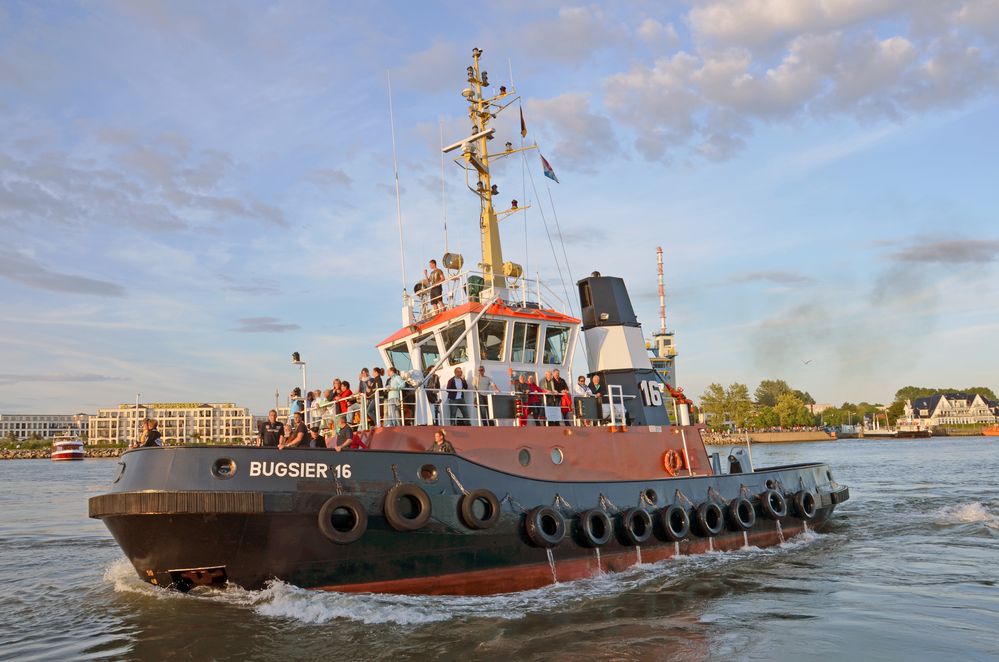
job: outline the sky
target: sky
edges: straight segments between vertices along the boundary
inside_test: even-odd
[[[708,384],[783,379],[822,402],[889,401],[903,385],[999,387],[999,94],[999,0],[713,0],[563,4],[538,0],[497,3],[259,2],[6,2],[0,11],[0,413],[85,412],[134,401],[233,401],[260,413],[300,380],[290,352],[307,360],[310,384],[323,385],[379,362],[374,345],[399,327],[402,286],[419,280],[425,260],[443,254],[445,214],[449,249],[478,262],[477,199],[465,190],[462,170],[448,163],[442,197],[440,132],[448,144],[469,132],[461,93],[472,47],[481,47],[492,86],[509,85],[521,96],[529,133],[558,175],[559,185],[544,179],[536,155],[496,170],[501,199],[519,197],[533,208],[500,224],[505,256],[560,288],[593,270],[624,277],[647,332],[659,326],[655,246],[665,250],[669,327],[676,331],[678,383],[696,397]],[[389,116],[391,76],[407,271],[401,273]],[[500,140],[520,141],[512,109],[496,120]]]

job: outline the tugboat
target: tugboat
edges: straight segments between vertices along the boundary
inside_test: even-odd
[[[53,437],[50,458],[53,461],[76,461],[85,459],[84,443],[80,438],[69,433],[65,433]]]
[[[311,590],[414,594],[491,594],[525,590],[688,554],[777,544],[804,531],[824,528],[837,505],[849,498],[848,488],[836,482],[829,467],[821,462],[756,468],[742,449],[724,457],[704,449],[704,426],[691,424],[687,400],[669,387],[652,365],[623,279],[595,273],[578,281],[579,318],[502,255],[497,219],[518,210],[495,211],[489,162],[532,147],[491,152],[492,119],[517,98],[505,87],[490,95],[487,72],[480,70],[481,50],[474,48],[464,95],[473,133],[444,151],[458,150],[470,189],[481,201],[482,262],[476,271],[466,270],[461,255],[444,254],[445,279],[422,283],[415,297],[404,295],[403,326],[376,345],[386,365],[408,375],[408,389],[357,395],[348,413],[368,449],[335,453],[326,449],[225,446],[140,448],[125,452],[109,492],[89,499],[89,516],[103,520],[143,581],[180,590],[229,583],[256,590],[275,578]],[[574,350],[581,334],[595,395],[571,398],[539,395],[528,384],[556,368],[571,380]],[[444,384],[460,370],[469,378],[481,370],[498,387],[429,392],[432,376]],[[664,393],[674,394],[675,422],[670,421]],[[439,411],[426,406],[436,392],[446,398]],[[441,431],[446,437],[445,452],[430,451]]]

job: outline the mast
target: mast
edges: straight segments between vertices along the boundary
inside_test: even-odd
[[[492,183],[489,166],[488,142],[491,138],[489,127],[492,116],[489,110],[489,101],[483,97],[483,88],[489,85],[488,72],[480,71],[481,48],[474,48],[472,52],[473,64],[468,71],[468,82],[472,84],[473,95],[469,99],[469,115],[473,128],[472,133],[480,136],[477,141],[477,161],[471,161],[479,174],[476,189],[481,201],[480,228],[482,251],[482,269],[486,278],[495,287],[502,287],[505,283],[502,272],[503,259],[497,218],[492,199],[499,190]]]
[[[507,286],[508,280],[515,281],[523,276],[523,269],[520,265],[503,261],[498,224],[500,220],[514,213],[526,210],[530,205],[519,205],[517,200],[511,200],[510,208],[497,212],[494,206],[494,197],[500,193],[491,177],[490,166],[491,161],[512,155],[529,149],[536,149],[534,145],[514,149],[511,142],[505,142],[505,150],[489,153],[489,142],[494,138],[495,128],[489,126],[494,118],[518,99],[504,86],[500,86],[497,94],[489,96],[484,89],[489,87],[488,73],[480,68],[481,49],[475,47],[472,51],[473,64],[467,67],[467,81],[469,85],[461,93],[469,104],[468,115],[471,122],[471,132],[467,137],[449,146],[441,148],[444,154],[460,148],[462,161],[455,161],[465,169],[467,187],[480,198],[480,230],[482,257],[481,268],[487,288],[499,291]],[[475,178],[475,185],[471,184],[473,173]]]
[[[665,335],[667,330],[666,319],[664,284],[663,250],[660,245],[657,249],[658,279],[658,288],[660,308],[660,321],[661,327],[660,332]]]

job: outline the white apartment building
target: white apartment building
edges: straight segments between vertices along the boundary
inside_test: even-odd
[[[79,436],[87,434],[88,418],[87,414],[80,413],[71,415],[53,414],[0,414],[0,438],[14,438],[18,440],[26,440],[33,437],[45,439],[49,439],[57,435],[68,434]]]
[[[122,404],[114,408],[99,409],[97,414],[89,419],[89,443],[127,443],[137,438],[141,433],[141,425],[144,418],[156,419],[164,444],[206,443],[225,444],[249,443],[255,436],[252,417],[247,408],[239,407],[232,403],[147,403],[143,404]]]

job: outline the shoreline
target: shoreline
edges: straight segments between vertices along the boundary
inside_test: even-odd
[[[51,455],[51,449],[47,448],[42,448],[38,449],[0,449],[0,460],[13,460],[50,459]],[[106,447],[98,448],[85,448],[85,459],[107,459],[120,457],[126,449],[122,448],[110,448]]]

